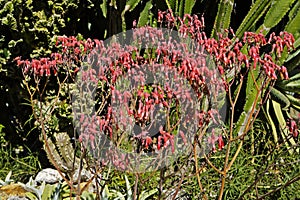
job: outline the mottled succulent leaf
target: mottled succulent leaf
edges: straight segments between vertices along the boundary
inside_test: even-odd
[[[191,14],[192,12],[192,10],[196,2],[196,0],[185,0],[184,3],[185,3],[184,6],[184,13],[182,14]]]
[[[216,34],[225,31],[223,30],[229,28],[231,16],[234,4],[234,0],[221,0],[221,1],[218,6],[218,10],[216,18],[214,23],[214,27],[212,31],[212,37],[216,37],[218,35]]]
[[[271,27],[272,28],[278,24],[283,18],[289,10],[291,6],[294,2],[294,0],[273,0],[271,4],[271,6],[265,16],[263,24],[258,28],[257,32],[264,31],[261,33],[266,34],[270,31]]]
[[[250,31],[253,26],[254,28],[255,23],[261,18],[268,9],[271,4],[271,1],[261,0],[257,0],[251,7],[251,8],[244,19],[243,20],[238,29],[236,32],[236,36],[241,38],[245,31]]]
[[[300,2],[299,0],[291,10],[289,14],[289,20],[285,28],[285,31],[289,32],[293,34],[296,40],[294,45],[296,49],[297,48],[300,46],[300,12]]]

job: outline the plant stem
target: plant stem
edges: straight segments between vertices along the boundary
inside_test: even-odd
[[[193,149],[194,153],[195,167],[197,179],[200,190],[203,195],[203,199],[207,200],[207,198],[204,192],[203,187],[201,183],[199,172],[200,174],[200,172],[198,168],[198,162],[197,151],[197,147],[196,149],[197,145],[197,138],[195,138],[194,145]]]
[[[133,199],[136,200],[137,198],[137,194],[138,184],[139,178],[138,173],[134,174],[136,175],[135,180],[134,190]]]

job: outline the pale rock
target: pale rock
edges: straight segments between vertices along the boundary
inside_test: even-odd
[[[56,183],[63,179],[62,178],[57,170],[51,169],[52,168],[48,168],[44,169],[38,173],[35,179],[36,182],[41,183],[43,182],[52,184],[55,183]]]

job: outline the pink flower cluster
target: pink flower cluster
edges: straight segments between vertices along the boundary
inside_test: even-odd
[[[140,89],[135,90],[137,98],[128,92],[120,95],[115,87],[117,80],[126,74],[138,82],[145,83],[145,78],[137,71],[145,66],[151,66],[155,69],[163,66],[170,69],[175,69],[182,77],[188,81],[199,99],[206,95],[211,95],[211,91],[218,91],[223,87],[228,87],[224,77],[232,69],[240,69],[244,67],[250,70],[258,68],[262,70],[269,79],[276,80],[279,73],[283,79],[288,79],[288,73],[286,67],[276,64],[284,51],[293,48],[294,38],[290,33],[283,32],[277,37],[273,32],[267,40],[261,33],[246,32],[241,40],[235,37],[233,30],[227,30],[226,34],[218,34],[218,39],[208,38],[203,30],[205,26],[203,17],[187,15],[182,18],[174,16],[171,11],[163,12],[159,11],[158,16],[158,21],[161,25],[173,30],[178,30],[179,39],[193,39],[190,47],[179,42],[169,41],[166,35],[159,29],[144,27],[133,29],[133,38],[138,41],[136,45],[122,47],[117,42],[105,46],[103,41],[88,39],[82,42],[75,37],[58,36],[56,45],[62,51],[58,53],[53,53],[50,58],[45,58],[29,60],[23,60],[19,57],[15,59],[18,66],[22,68],[24,74],[32,74],[36,76],[45,76],[56,75],[61,71],[66,70],[76,74],[80,69],[82,73],[82,81],[90,81],[94,83],[101,81],[106,88],[105,95],[110,92],[111,97],[123,102],[128,116],[133,116],[135,120],[142,123],[148,121],[153,111],[154,105],[159,105],[167,109],[177,105],[170,101],[173,97],[184,96],[188,101],[191,97],[189,93],[185,93],[179,86],[177,92],[167,86],[163,87],[153,85],[151,90],[144,90],[142,84]],[[93,123],[84,114],[80,114],[80,122],[84,125],[80,138],[81,142],[93,141],[98,130],[107,133],[112,139],[114,132],[112,125],[117,123],[113,115],[112,106],[108,101],[100,116],[92,119]],[[174,136],[171,131],[161,127],[155,145],[153,138],[145,135],[139,138],[142,146],[146,149],[155,146],[158,150],[169,145],[174,149]],[[212,121],[218,124],[217,111],[213,109],[198,111],[196,120],[199,128],[208,124]],[[219,150],[224,147],[223,135],[212,135],[209,140],[213,144],[218,141]],[[85,62],[92,64],[98,68],[89,70],[81,70],[80,65]],[[207,59],[210,55],[217,65],[217,69],[212,69],[207,66]],[[266,45],[272,45],[272,51],[266,52],[260,50]],[[290,128],[295,135],[296,126],[292,121]],[[148,50],[138,48],[145,42]],[[185,133],[179,132],[182,140],[186,140]],[[131,99],[132,105],[126,105],[127,99]],[[221,74],[222,78],[218,78],[217,71]],[[99,129],[93,126],[97,122]],[[191,53],[189,47],[194,48]],[[128,121],[123,121],[125,126]],[[119,118],[122,124],[122,117]],[[232,37],[227,37],[231,33]],[[213,95],[218,96],[218,92]]]
[[[298,125],[299,127],[300,121],[300,113],[298,114],[298,118],[297,120],[291,119],[289,119],[287,123],[287,127],[290,133],[292,133],[293,137],[297,138],[299,134],[299,130],[300,132]]]
[[[28,59],[24,60],[21,60],[21,57],[17,57],[14,59],[17,63],[17,66],[22,68],[23,74],[32,74],[36,76],[44,76],[57,75],[59,70],[65,65],[69,65],[72,63],[79,65],[79,63],[84,55],[86,55],[90,50],[94,48],[95,44],[100,44],[100,40],[94,40],[88,39],[84,41],[77,40],[77,38],[73,36],[68,37],[64,36],[57,36],[56,46],[62,51],[60,52],[51,53],[50,57],[37,59],[32,59],[30,62]],[[76,70],[80,69],[76,67],[76,68],[72,67]]]
[[[200,40],[203,44],[205,48],[209,53],[213,55],[218,65],[219,72],[223,75],[226,71],[231,69],[235,67],[245,66],[248,68],[252,66],[255,70],[258,64],[269,78],[276,80],[278,72],[282,77],[284,79],[288,79],[288,73],[286,67],[277,65],[276,62],[286,47],[287,51],[293,48],[294,38],[290,33],[285,32],[281,32],[280,36],[276,36],[273,32],[270,36],[268,40],[260,33],[245,32],[242,42],[237,38],[231,39],[220,34],[218,40],[210,38],[204,41]],[[272,45],[272,52],[261,52],[260,49],[267,44]],[[271,56],[275,50],[277,57]],[[246,54],[242,52],[246,50]],[[235,34],[230,30],[233,35]]]
[[[17,61],[17,65],[22,68],[23,73],[26,74],[32,73],[37,76],[50,76],[52,72],[52,74],[57,75],[57,70],[58,72],[57,65],[62,63],[61,56],[61,54],[55,53],[54,53],[50,56],[54,58],[55,59],[44,58],[38,59],[33,59],[32,61],[26,60],[21,60],[21,57],[19,57],[15,58],[15,61]]]

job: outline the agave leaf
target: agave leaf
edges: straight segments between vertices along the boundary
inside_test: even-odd
[[[6,177],[5,179],[5,183],[9,183],[14,181],[11,179],[12,171],[9,171],[9,172]]]
[[[183,16],[185,13],[185,0],[184,1],[180,1],[179,8],[177,5],[178,10],[177,8],[179,16],[183,17]],[[188,14],[190,14],[189,12]]]
[[[289,72],[293,70],[298,66],[300,65],[300,49],[297,50],[297,51],[291,54],[290,55],[287,59],[284,65],[286,66]],[[300,43],[300,36],[298,39]]]
[[[282,81],[285,85],[286,84],[290,82],[297,81],[295,80],[300,80],[300,73],[296,74],[293,76],[288,78],[290,79]]]
[[[107,200],[109,197],[110,196],[112,195],[110,193],[107,185],[105,185],[101,195],[101,199],[103,200]]]
[[[295,109],[300,112],[300,99],[294,97],[294,96],[287,94],[287,97],[291,103],[291,106]]]
[[[146,191],[142,191],[141,196],[140,194],[139,200],[145,200],[152,196],[153,195],[158,192],[158,189],[152,189],[154,190]]]
[[[32,178],[31,176],[28,182],[29,183],[23,184],[25,183],[17,183],[20,185],[26,190],[33,193],[37,196],[38,200],[42,200],[42,196],[45,188],[45,182],[42,183],[41,186],[37,187],[36,183]]]
[[[196,2],[196,0],[180,0],[182,1],[176,0],[167,0],[164,2],[166,2],[168,9],[172,10],[175,13],[182,17],[185,14],[191,14],[192,12],[192,10]]]
[[[127,199],[129,200],[133,199],[132,191],[129,180],[128,179],[126,175],[127,174],[124,175],[126,184],[127,195]]]
[[[46,184],[41,197],[42,200],[51,199],[55,200],[59,199],[60,196],[59,191],[60,183],[58,183],[53,185],[49,184]]]
[[[228,29],[230,24],[231,15],[233,8],[234,4],[234,0],[221,0],[221,2],[219,3],[217,15],[215,20],[214,27],[212,31],[211,37],[215,37],[216,39],[217,33],[218,33],[222,32],[224,29]]]
[[[298,89],[299,93],[300,91],[300,79],[296,80],[290,82],[286,84],[286,88],[291,88]]]
[[[290,102],[289,100],[286,96],[285,94],[284,94],[280,91],[275,88],[272,88],[271,92],[270,92],[272,99],[279,103],[280,103],[280,106],[281,104],[283,108],[281,108],[285,110],[290,106]]]
[[[12,171],[10,171],[7,175],[4,181],[3,182],[0,178],[0,186],[10,185],[9,184],[15,181],[11,179],[10,180],[12,173]]]
[[[255,24],[264,14],[268,9],[271,4],[271,1],[261,0],[256,0],[254,4],[251,7],[251,8],[246,16],[243,20],[241,24],[236,32],[236,36],[238,37],[242,37],[243,33],[250,30]]]
[[[266,110],[265,114],[269,124],[271,125],[272,132],[274,139],[274,143],[277,144],[278,142],[278,136],[276,127],[274,121],[273,121],[271,116],[270,113],[270,100],[268,99],[266,103]]]
[[[296,144],[295,139],[289,136],[289,132],[287,128],[286,129],[287,125],[286,122],[284,118],[280,104],[275,101],[272,100],[273,107],[279,124],[281,134],[284,139],[287,139],[287,143],[286,141],[285,144],[290,154],[293,154],[293,149],[291,148],[290,147],[289,143],[293,146],[297,145]],[[297,153],[299,150],[298,148]]]
[[[264,19],[264,21],[262,25],[258,28],[257,32],[261,31],[262,30],[264,35],[266,35],[270,30],[272,28],[278,24],[286,14],[289,10],[291,6],[294,2],[294,0],[273,0],[271,6],[268,11]]]
[[[280,88],[284,91],[294,92],[298,93],[299,92],[299,88],[297,87],[299,83],[300,79],[300,73],[299,73],[296,71],[290,73],[296,74],[294,75],[287,80],[283,80],[276,82],[276,86]]]
[[[277,86],[283,91],[285,91],[285,93],[299,93],[300,91],[300,89],[296,87],[297,88],[291,87],[281,86]]]

